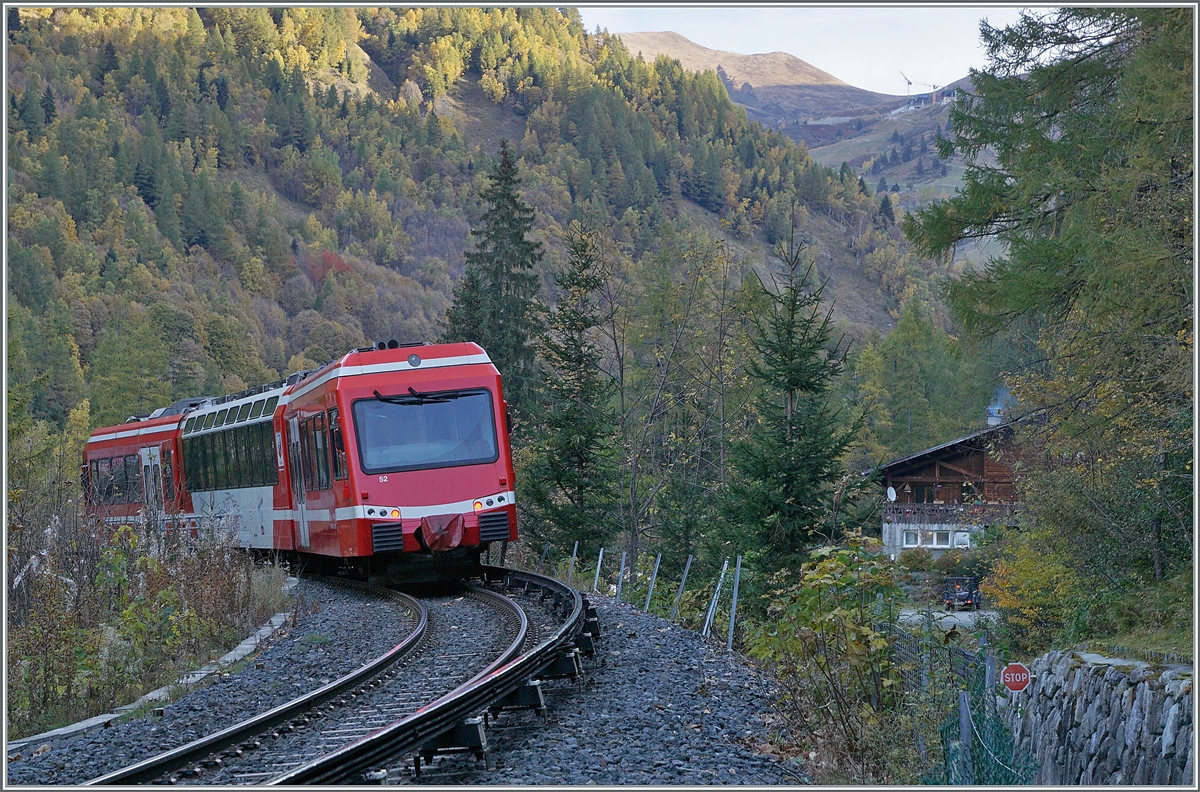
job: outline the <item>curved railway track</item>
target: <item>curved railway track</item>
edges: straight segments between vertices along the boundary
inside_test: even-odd
[[[429,757],[439,750],[467,750],[486,757],[486,735],[479,714],[510,707],[541,707],[536,678],[575,677],[581,673],[580,652],[590,652],[599,631],[594,612],[578,592],[548,577],[495,567],[485,567],[484,586],[469,586],[462,596],[431,599],[425,603],[391,591],[388,595],[409,600],[419,626],[401,644],[351,674],[263,714],[179,748],[89,781],[90,785],[151,783],[268,784],[352,783],[379,776],[383,768],[395,765],[412,754],[419,773],[420,757]],[[479,620],[479,610],[490,611],[492,625],[499,618],[502,629],[462,629],[462,625]]]

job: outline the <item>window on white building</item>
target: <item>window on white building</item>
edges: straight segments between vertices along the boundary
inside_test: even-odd
[[[970,547],[970,537],[969,532],[956,532],[954,538],[954,547]]]
[[[933,535],[933,546],[938,547],[950,547],[950,532],[946,531],[935,531]]]
[[[909,547],[914,547],[919,545],[919,533],[916,531],[904,531],[904,546]]]

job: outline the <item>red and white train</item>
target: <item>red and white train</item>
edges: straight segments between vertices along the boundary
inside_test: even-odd
[[[482,348],[472,343],[401,345],[393,341],[354,351],[314,371],[295,374],[286,380],[219,398],[184,400],[141,419],[95,430],[86,443],[82,476],[89,511],[111,523],[150,519],[193,529],[209,525],[232,529],[242,547],[299,553],[314,562],[334,559],[368,577],[410,581],[472,575],[487,544],[518,539],[508,417],[500,375]]]

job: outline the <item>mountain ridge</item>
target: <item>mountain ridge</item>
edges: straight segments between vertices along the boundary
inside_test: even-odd
[[[873,92],[851,85],[795,56],[784,52],[763,53],[747,55],[704,47],[673,31],[655,32],[625,32],[615,34],[632,54],[640,53],[649,63],[661,53],[678,60],[685,69],[696,71],[712,70],[718,73],[734,101],[745,106],[755,120],[771,125],[788,120],[815,120],[836,111],[877,109],[891,109],[904,103],[908,97]]]

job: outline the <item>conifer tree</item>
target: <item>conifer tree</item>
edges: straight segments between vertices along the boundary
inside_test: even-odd
[[[45,113],[37,98],[37,92],[32,87],[28,87],[23,94],[18,107],[18,116],[28,131],[31,137],[35,137],[44,129],[45,119]]]
[[[549,313],[546,327],[538,339],[542,372],[539,404],[539,434],[532,444],[532,462],[521,482],[526,488],[521,501],[527,504],[531,534],[565,547],[579,540],[581,549],[594,554],[616,531],[616,488],[620,479],[614,456],[616,417],[609,406],[610,385],[600,370],[601,350],[596,336],[603,318],[597,295],[603,285],[602,260],[596,233],[574,224],[568,229],[567,248],[569,259],[565,268],[554,276],[559,294],[557,306]]]
[[[840,412],[832,403],[831,390],[842,371],[847,350],[840,341],[832,342],[832,308],[822,309],[823,283],[812,289],[813,263],[805,257],[805,248],[794,244],[794,235],[775,252],[785,270],[772,289],[761,283],[765,308],[751,320],[750,342],[754,352],[745,369],[757,390],[753,400],[754,417],[745,436],[732,445],[730,459],[732,471],[724,504],[727,521],[745,536],[744,543],[757,552],[752,563],[765,572],[799,567],[813,544],[837,538],[839,505],[854,496],[859,477],[845,477],[840,460],[859,430],[857,420],[843,427]]]
[[[886,219],[888,225],[895,223],[895,219],[894,212],[890,198],[887,194],[884,194],[880,204],[879,214],[881,218]]]
[[[48,82],[41,99],[41,107],[44,113],[45,123],[49,124],[57,117],[57,109],[55,97],[51,87]]]
[[[523,202],[518,192],[520,180],[508,140],[502,140],[500,161],[480,195],[487,207],[478,227],[470,231],[477,244],[466,256],[467,276],[455,292],[454,301],[446,316],[445,341],[474,341],[486,350],[504,378],[507,401],[519,412],[526,405],[535,376],[533,340],[539,328],[537,297],[539,282],[537,268],[543,255],[541,243],[527,238],[533,226],[533,209]]]

